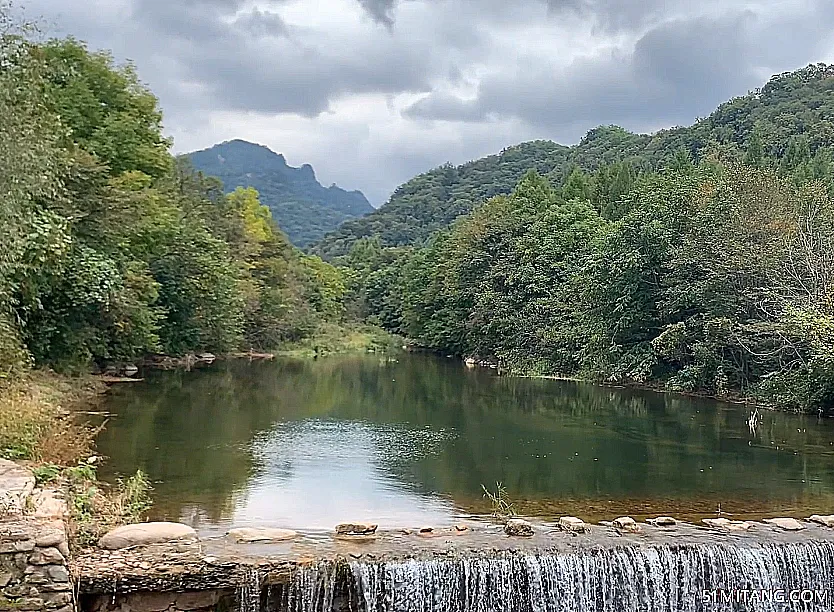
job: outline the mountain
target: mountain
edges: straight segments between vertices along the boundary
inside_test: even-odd
[[[297,168],[288,165],[283,155],[275,153],[264,146],[240,140],[232,140],[201,151],[194,152],[187,155],[196,170],[221,179],[228,193],[239,187],[252,187],[259,191],[261,202],[271,210],[273,218],[294,244],[302,247],[322,238],[326,233],[335,229],[344,221],[370,214],[374,209],[360,191],[346,191],[335,185],[326,188],[319,183],[311,166],[307,164]]]
[[[678,127],[651,134],[635,134],[617,126],[601,126],[590,131],[578,144],[568,147],[548,141],[529,142],[508,148],[498,154],[457,166],[445,165],[415,177],[397,189],[385,205],[365,217],[349,220],[312,247],[312,251],[328,258],[347,254],[354,242],[363,237],[378,237],[383,246],[418,244],[491,196],[510,193],[527,170],[533,168],[559,186],[575,166],[590,172],[606,164],[621,161],[627,162],[636,170],[657,169],[676,162],[682,155],[696,161],[711,152],[742,158],[752,143],[763,158],[778,160],[792,156],[791,151],[826,152],[834,143],[834,66],[815,64],[799,70],[774,76],[764,87],[722,104],[709,116],[688,127]]]

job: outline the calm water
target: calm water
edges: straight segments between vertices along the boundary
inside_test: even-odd
[[[458,517],[489,512],[480,487],[501,481],[519,513],[547,518],[569,513],[591,520],[629,514],[638,517],[659,513],[695,518],[721,511],[752,517],[773,514],[834,513],[834,422],[767,411],[755,434],[747,427],[748,408],[656,393],[597,387],[573,382],[499,377],[491,370],[468,370],[458,361],[405,353],[392,360],[375,356],[334,357],[316,361],[282,359],[264,363],[226,362],[198,372],[153,373],[146,382],[116,388],[109,400],[110,420],[99,440],[99,451],[110,458],[102,474],[108,479],[143,469],[155,483],[155,518],[183,520],[207,532],[242,525],[282,526],[315,532],[345,521],[372,520],[385,527],[449,524]]]

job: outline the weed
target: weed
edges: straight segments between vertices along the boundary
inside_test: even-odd
[[[516,515],[514,504],[508,498],[506,490],[499,481],[497,482],[495,493],[491,492],[485,485],[481,485],[484,494],[484,498],[488,500],[491,504],[493,517],[500,519],[512,517]]]
[[[36,467],[32,469],[36,482],[39,486],[44,484],[53,482],[57,479],[61,472],[61,467],[51,463],[49,463]]]
[[[70,509],[70,528],[73,545],[81,547],[94,544],[103,533],[119,525],[142,521],[143,513],[152,505],[150,493],[152,489],[149,479],[141,470],[132,476],[119,481],[114,488],[105,489],[95,484],[95,470],[87,463],[65,470],[69,484],[68,496]]]

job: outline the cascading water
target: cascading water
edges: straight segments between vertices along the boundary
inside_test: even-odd
[[[810,542],[743,547],[726,544],[636,547],[584,550],[541,555],[505,553],[494,556],[373,563],[325,564],[299,569],[294,581],[280,597],[269,600],[268,609],[295,612],[582,612],[817,611],[834,611],[834,543]]]
[[[238,604],[240,612],[260,612],[261,604],[261,591],[260,576],[257,568],[251,568],[244,574],[244,578],[238,590]]]

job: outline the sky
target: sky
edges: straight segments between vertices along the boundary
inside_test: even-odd
[[[547,139],[572,145],[594,126],[613,123],[641,133],[694,122],[724,101],[763,85],[772,74],[799,68],[813,62],[834,60],[834,1],[817,0],[18,0],[28,19],[38,21],[47,35],[73,35],[95,49],[110,49],[118,61],[132,60],[141,78],[159,98],[176,153],[189,152],[235,138],[251,140],[284,154],[291,165],[312,164],[321,183],[363,190],[374,205],[381,205],[396,187],[413,176],[447,162],[464,163],[526,140]]]

